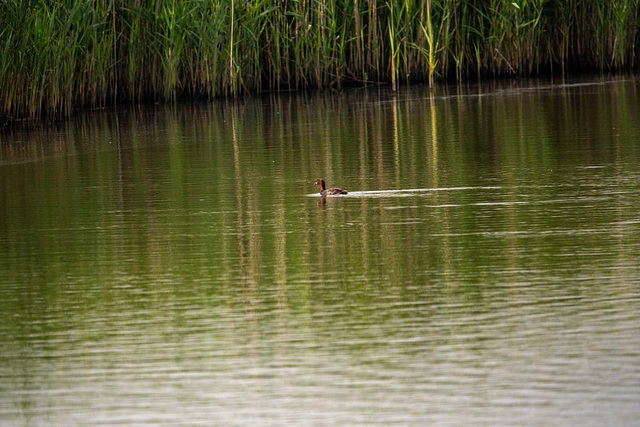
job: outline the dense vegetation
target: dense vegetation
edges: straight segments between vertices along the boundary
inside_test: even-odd
[[[172,99],[183,96],[213,97],[268,89],[339,86],[346,83],[389,82],[394,86],[402,82],[452,77],[459,79],[480,75],[528,75],[541,72],[565,73],[574,69],[609,70],[636,69],[640,50],[638,24],[640,16],[639,0],[402,0],[11,0],[0,2],[0,114],[15,117],[46,115],[68,115],[75,106],[97,107],[121,101],[135,101],[143,99]]]

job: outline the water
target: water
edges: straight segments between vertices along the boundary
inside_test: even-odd
[[[286,95],[212,105],[188,105],[87,113],[67,124],[24,130],[4,130],[0,138],[0,425],[283,425],[635,425],[640,415],[640,82],[631,78],[555,85],[536,81],[441,89],[433,99],[421,86],[393,94],[383,88],[322,95]],[[319,198],[317,178],[351,191],[346,197]]]

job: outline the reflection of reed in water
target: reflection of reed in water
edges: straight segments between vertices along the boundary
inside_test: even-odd
[[[135,267],[150,274],[162,274],[182,256],[171,249],[182,244],[191,230],[210,234],[206,246],[185,246],[203,266],[208,262],[196,257],[204,249],[220,266],[210,268],[242,283],[247,307],[260,303],[262,288],[277,281],[280,302],[287,305],[291,278],[297,273],[312,280],[321,276],[323,266],[339,266],[368,278],[388,267],[388,278],[397,284],[407,277],[416,280],[443,260],[450,278],[454,278],[459,256],[470,260],[477,256],[469,248],[456,248],[451,236],[460,223],[477,224],[477,208],[441,208],[425,213],[433,225],[410,224],[412,207],[400,216],[388,208],[405,205],[382,194],[380,200],[352,199],[322,205],[326,227],[317,228],[318,209],[295,210],[296,196],[308,194],[309,182],[321,175],[364,192],[382,189],[421,189],[452,188],[489,176],[508,188],[523,178],[538,178],[549,186],[562,177],[561,166],[569,162],[553,138],[556,131],[566,136],[577,130],[570,123],[583,123],[582,134],[590,137],[581,143],[594,149],[576,151],[584,163],[596,159],[620,164],[620,158],[635,159],[638,154],[623,143],[616,152],[593,144],[607,126],[632,130],[628,117],[617,112],[613,99],[597,98],[601,110],[610,111],[604,125],[586,105],[586,89],[573,88],[579,96],[546,105],[545,114],[529,114],[542,108],[538,98],[514,94],[500,99],[448,97],[444,87],[439,97],[400,91],[394,98],[383,92],[345,93],[334,96],[273,96],[265,101],[249,100],[226,106],[188,105],[173,109],[135,110],[125,113],[84,116],[54,132],[50,129],[21,135],[21,141],[1,145],[6,206],[17,204],[29,209],[33,201],[20,191],[35,181],[34,200],[43,197],[43,210],[23,209],[24,219],[10,209],[3,214],[13,224],[46,224],[53,220],[67,226],[82,220],[87,204],[103,208],[87,221],[101,226],[108,237],[96,242],[94,257],[128,251],[122,229],[150,254]],[[512,206],[493,218],[511,231],[530,219],[528,211]],[[177,216],[196,207],[205,211],[226,211],[206,225]],[[78,193],[75,200],[55,204],[66,197],[62,185],[89,183],[90,191]],[[438,206],[452,205],[452,193],[434,192],[423,197]],[[17,173],[27,160],[38,164],[30,178]],[[429,241],[426,234],[436,226],[441,237],[435,242]],[[502,201],[517,201],[518,192],[512,188]],[[520,243],[514,234],[508,239],[512,254]],[[133,211],[147,218],[143,224],[132,223]],[[114,255],[121,271],[130,268]],[[515,271],[518,261],[516,256],[508,261]],[[208,181],[206,186],[194,187],[198,180]],[[388,223],[400,221],[405,230]],[[174,208],[178,219],[166,213]],[[52,248],[41,245],[41,254]],[[206,201],[197,205],[198,196]]]

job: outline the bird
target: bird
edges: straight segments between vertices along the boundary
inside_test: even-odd
[[[316,185],[320,185],[321,190],[320,193],[321,196],[336,195],[341,195],[348,194],[348,191],[340,188],[333,188],[325,189],[325,181],[322,179],[318,179],[315,183]]]

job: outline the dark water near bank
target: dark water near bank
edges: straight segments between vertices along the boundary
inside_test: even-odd
[[[422,87],[395,94],[377,89],[326,95],[268,97],[231,104],[197,105],[85,114],[68,124],[27,131],[5,130],[0,138],[0,425],[94,425],[98,424],[306,425],[638,425],[640,411],[640,81],[626,80],[558,85],[536,82],[442,90],[432,99]],[[354,193],[338,198],[309,197],[319,177]]]

